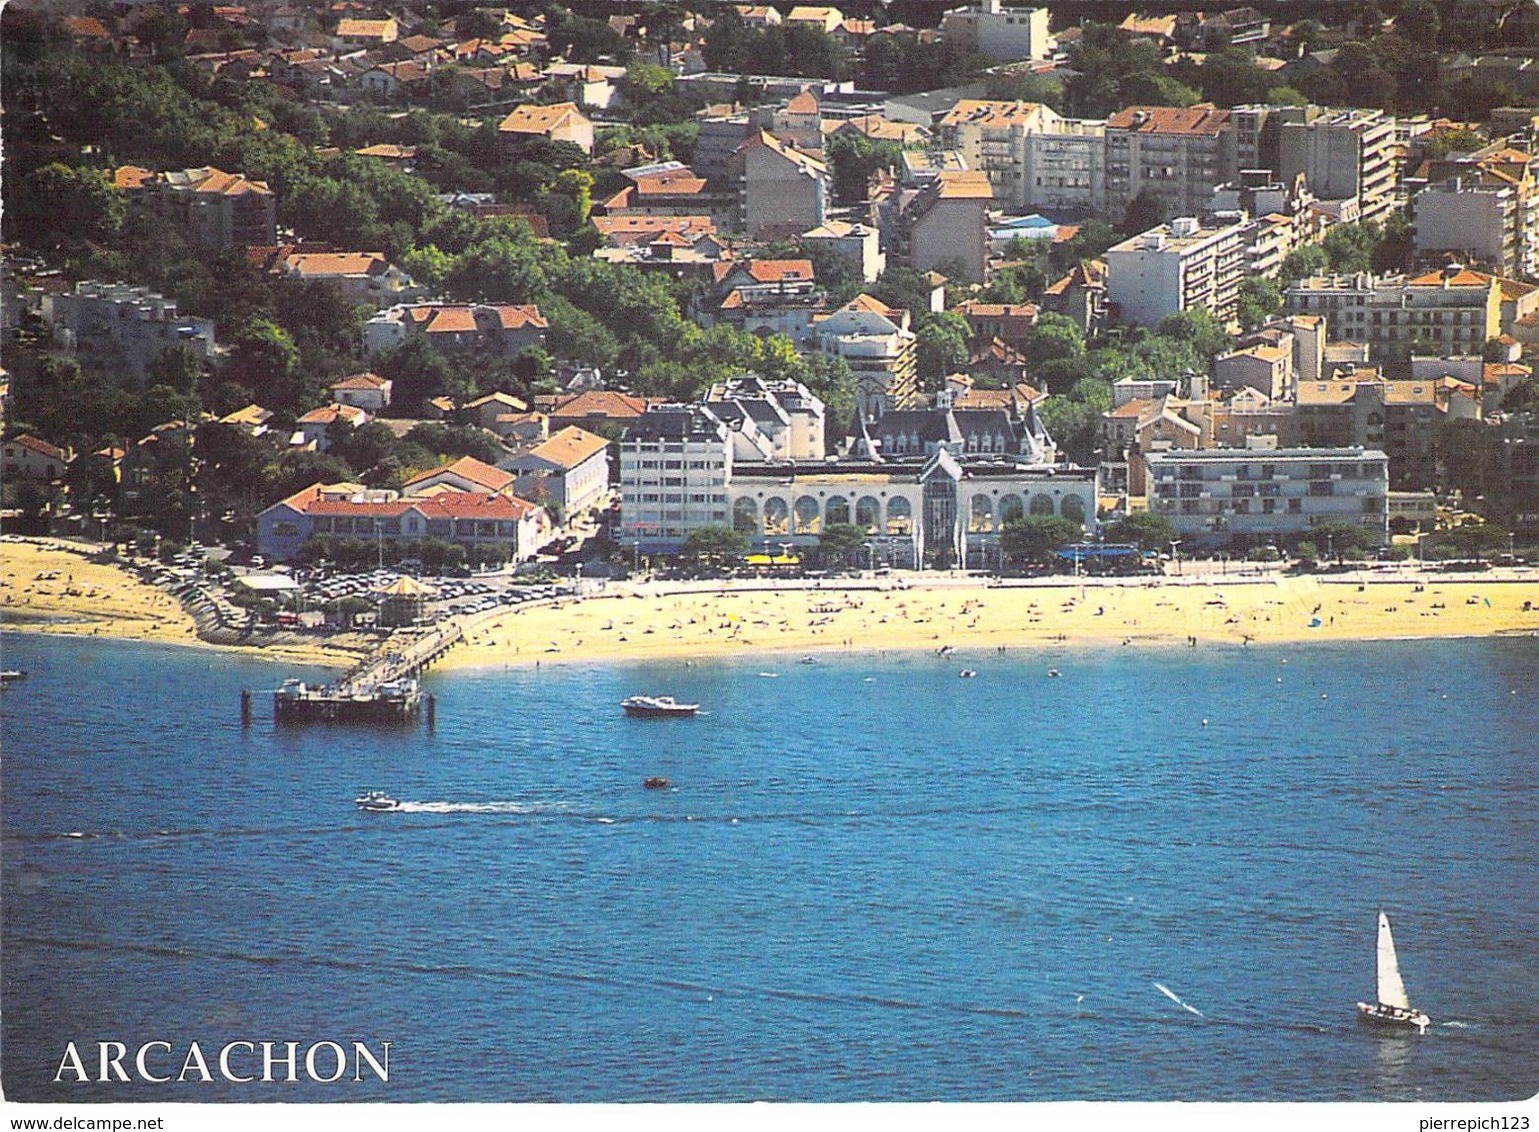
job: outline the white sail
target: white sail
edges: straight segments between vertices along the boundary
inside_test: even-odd
[[[1377,950],[1377,996],[1380,1004],[1410,1011],[1410,1003],[1400,974],[1395,947],[1388,919],[1381,909],[1378,925]]]

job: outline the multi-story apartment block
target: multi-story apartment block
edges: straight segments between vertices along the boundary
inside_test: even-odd
[[[84,365],[125,378],[143,380],[157,356],[168,348],[187,347],[201,360],[208,360],[215,348],[215,325],[212,320],[179,315],[176,302],[141,287],[82,280],[71,292],[42,296],[42,317],[52,326],[57,341],[76,352]]]
[[[1539,163],[1528,153],[1497,143],[1463,157],[1427,162],[1419,171],[1428,185],[1413,197],[1417,253],[1450,252],[1471,256],[1504,272],[1517,275],[1539,274]]]
[[[1382,450],[1345,448],[1174,450],[1148,453],[1148,506],[1171,520],[1188,549],[1240,549],[1276,539],[1303,536],[1321,523],[1342,522],[1361,527],[1376,544],[1387,543],[1388,458]]]
[[[943,40],[970,48],[997,61],[1044,60],[1052,51],[1056,43],[1049,30],[1049,11],[1045,8],[1005,8],[1001,0],[980,0],[979,6],[950,10],[943,17],[940,30]]]
[[[1168,316],[1199,305],[1206,308],[1223,323],[1232,321],[1239,298],[1239,283],[1245,272],[1245,225],[1237,223],[1207,228],[1191,217],[1182,217],[1119,243],[1106,252],[1108,301],[1119,309],[1122,322],[1152,327]]]
[[[944,172],[903,201],[892,232],[894,258],[919,272],[944,269],[944,273],[960,282],[981,283],[986,280],[989,248],[987,214],[994,192],[987,177],[977,172]]]
[[[1457,177],[1421,190],[1414,199],[1415,215],[1414,242],[1418,257],[1450,253],[1465,261],[1472,261],[1506,273],[1518,273],[1532,266],[1532,237],[1522,223],[1517,191],[1511,184],[1483,183],[1480,178]]]
[[[739,169],[741,229],[754,238],[775,238],[793,236],[822,224],[826,221],[830,186],[827,164],[760,130],[734,155],[733,168]]]
[[[1393,117],[1377,109],[1333,110],[1313,106],[1273,108],[1277,126],[1277,163],[1274,171],[1286,182],[1303,173],[1312,192],[1323,201],[1355,201],[1361,221],[1380,220],[1393,209],[1396,180],[1395,154],[1396,138]]]
[[[621,544],[647,553],[676,550],[691,531],[708,525],[727,525],[730,515],[726,491],[733,464],[733,450],[728,427],[710,406],[695,404],[668,404],[651,407],[630,425],[620,445]]]
[[[1172,215],[1198,215],[1209,207],[1215,187],[1235,179],[1237,171],[1233,131],[1230,126],[1230,112],[1207,106],[1184,108],[1135,105],[1112,115],[1105,124],[1105,211],[1118,217],[1143,190],[1156,192]]]
[[[143,201],[180,228],[193,243],[216,250],[274,245],[276,209],[274,195],[265,182],[249,180],[244,175],[207,167],[158,173],[127,165],[115,171],[114,181],[118,188]]]
[[[938,123],[941,145],[960,154],[969,169],[987,173],[996,199],[1013,207],[1099,210],[1104,207],[1105,121],[1065,119],[1048,107],[1037,103],[962,99]]]
[[[893,308],[863,293],[838,309],[815,320],[819,351],[845,360],[856,377],[856,408],[860,419],[874,419],[889,411],[911,408],[918,403],[917,378],[917,337],[910,328],[911,315],[907,308]]]
[[[1487,342],[1501,333],[1502,289],[1499,278],[1454,266],[1415,277],[1359,274],[1313,277],[1297,281],[1284,293],[1289,312],[1326,316],[1336,338],[1367,344],[1374,358],[1395,366],[1407,364],[1412,353],[1435,353],[1442,356],[1482,352]]]

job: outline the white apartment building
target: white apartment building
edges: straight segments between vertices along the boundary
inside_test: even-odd
[[[690,531],[709,525],[729,524],[727,485],[732,471],[733,451],[727,424],[706,404],[672,404],[653,407],[632,422],[621,443],[621,545],[646,553],[677,550]]]
[[[1502,333],[1502,289],[1496,277],[1454,267],[1411,278],[1401,275],[1379,276],[1369,273],[1312,277],[1297,281],[1284,292],[1288,312],[1325,316],[1335,339],[1366,344],[1375,359],[1404,362],[1412,353],[1434,352],[1443,356],[1482,353],[1487,341]],[[1429,349],[1412,350],[1420,341]]]
[[[1236,223],[1218,227],[1204,227],[1193,217],[1181,217],[1115,245],[1106,252],[1108,300],[1119,309],[1121,322],[1155,328],[1168,316],[1199,305],[1206,308],[1223,324],[1233,320],[1246,263],[1245,224]]]
[[[1394,117],[1376,109],[1331,110],[1315,106],[1276,108],[1278,123],[1276,173],[1287,182],[1303,172],[1312,192],[1323,201],[1355,200],[1361,221],[1381,220],[1393,209],[1396,178]]]
[[[1054,208],[1098,210],[1104,207],[1105,121],[1065,119],[1044,104],[1015,101],[961,99],[940,119],[938,126],[941,145],[960,154],[967,168],[988,174],[996,200],[1016,208]]]
[[[1423,189],[1414,197],[1416,254],[1452,253],[1464,259],[1472,259],[1509,275],[1535,275],[1539,230],[1535,230],[1532,204],[1539,203],[1539,196],[1532,201],[1514,185],[1489,184],[1476,177],[1457,177]]]
[[[1048,58],[1055,46],[1055,41],[1049,30],[1049,11],[1045,8],[1005,8],[1001,0],[980,0],[979,6],[950,10],[943,17],[940,30],[943,39],[975,50],[997,61],[1042,60]]]
[[[1388,542],[1388,456],[1380,450],[1358,448],[1235,449],[1173,450],[1146,454],[1148,508],[1171,519],[1188,550],[1240,549],[1303,536],[1321,523],[1342,522],[1361,527],[1379,546]]]
[[[215,348],[215,323],[210,319],[179,315],[176,302],[142,287],[82,280],[68,293],[43,295],[41,313],[61,345],[76,352],[83,365],[127,378],[144,379],[157,356],[168,348],[186,346],[201,360],[208,360]]]

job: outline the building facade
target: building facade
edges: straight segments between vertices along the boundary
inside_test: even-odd
[[[1362,529],[1377,546],[1388,543],[1388,457],[1382,451],[1358,448],[1219,449],[1152,452],[1146,455],[1149,509],[1170,518],[1188,550],[1237,550],[1303,535],[1322,523],[1343,522]]]
[[[940,31],[943,39],[977,51],[993,60],[1002,61],[1028,60],[1039,61],[1048,58],[1056,44],[1049,30],[1049,11],[1045,8],[1006,8],[1001,0],[980,0],[978,6],[947,11],[943,17]]]
[[[215,349],[215,325],[213,320],[179,314],[176,302],[141,287],[81,280],[70,293],[43,295],[41,313],[60,343],[75,351],[84,366],[135,380],[144,380],[156,358],[167,349],[186,348],[201,362],[209,360]]]
[[[1125,323],[1156,328],[1165,317],[1201,305],[1223,324],[1233,321],[1238,302],[1240,281],[1244,276],[1246,249],[1243,223],[1207,228],[1191,217],[1181,217],[1114,246],[1103,255],[1107,269],[1107,296]]]

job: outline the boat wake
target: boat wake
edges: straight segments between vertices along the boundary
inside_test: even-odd
[[[1187,1011],[1199,1017],[1207,1017],[1202,1012],[1188,1004],[1167,987],[1159,982],[1154,982],[1153,986],[1168,998]]]
[[[409,812],[435,814],[471,813],[476,814],[536,814],[560,812],[567,808],[565,803],[499,801],[482,802],[417,801],[401,801],[393,812]]]

